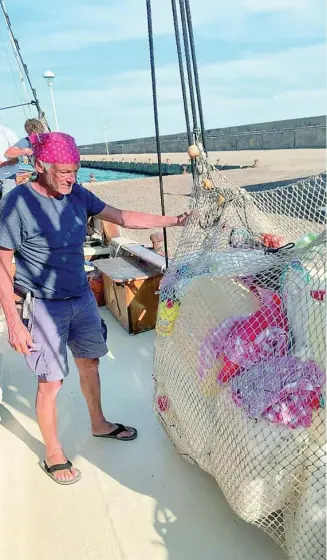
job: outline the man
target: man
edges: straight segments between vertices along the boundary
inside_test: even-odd
[[[4,157],[8,159],[8,164],[12,160],[16,160],[21,157],[27,160],[24,166],[25,173],[16,175],[16,181],[14,187],[17,184],[25,183],[33,172],[34,174],[34,168],[32,159],[33,153],[30,141],[29,136],[34,134],[38,135],[46,132],[46,128],[44,124],[41,120],[34,118],[26,119],[24,126],[27,136],[23,138],[7,149],[4,155]]]
[[[80,479],[81,474],[67,459],[58,439],[56,420],[56,397],[68,372],[67,357],[67,344],[71,351],[79,371],[81,387],[89,409],[92,432],[95,437],[115,438],[121,441],[129,441],[137,438],[137,429],[107,422],[102,410],[100,397],[99,358],[107,354],[107,346],[103,335],[101,321],[95,299],[88,286],[84,270],[83,242],[85,237],[88,217],[94,216],[127,228],[141,229],[163,227],[184,226],[189,213],[176,217],[165,217],[131,211],[120,210],[107,205],[93,194],[76,183],[76,175],[79,168],[80,154],[73,138],[63,133],[48,133],[30,137],[35,159],[35,168],[38,174],[36,181],[27,185],[19,186],[8,194],[0,205],[0,303],[4,311],[8,328],[9,342],[16,351],[25,355],[27,363],[38,378],[36,413],[47,453],[42,467],[52,479],[61,484],[71,484]],[[10,267],[14,253],[16,265],[15,284],[33,293],[32,306],[28,326],[24,325],[18,314],[14,301],[14,289],[10,274]]]
[[[17,135],[13,131],[6,127],[0,124],[0,198],[16,186],[16,174],[19,169],[18,160],[16,157],[8,162],[5,157],[5,153],[8,148],[18,140]]]

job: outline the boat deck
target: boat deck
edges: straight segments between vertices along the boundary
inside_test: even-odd
[[[93,439],[90,432],[87,410],[79,388],[78,375],[72,362],[70,374],[59,397],[59,432],[66,453],[84,475],[79,483],[66,487],[57,485],[37,466],[44,452],[34,413],[35,380],[21,356],[12,351],[7,343],[4,320],[0,316],[0,384],[3,389],[3,401],[0,407],[0,444],[1,448],[0,479],[0,559],[6,560],[122,560],[284,560],[284,555],[267,535],[238,519],[230,509],[213,479],[179,457],[152,412],[152,368],[154,333],[150,332],[133,337],[129,336],[104,309],[102,313],[108,325],[109,354],[101,360],[101,371],[104,408],[110,420],[135,425],[139,430],[139,439],[129,443]]]

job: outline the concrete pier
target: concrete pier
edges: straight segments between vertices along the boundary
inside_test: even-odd
[[[151,176],[159,176],[159,168],[158,163],[146,162],[110,160],[111,161],[101,160],[85,159],[83,158],[81,162],[81,166],[87,168],[126,172]],[[186,173],[191,173],[191,163],[162,163],[162,174],[166,176],[169,175],[178,175]],[[221,165],[215,165],[216,169],[226,171],[228,170],[244,168],[250,166],[228,165]]]
[[[299,149],[297,150],[268,150],[217,152],[209,152],[208,157],[210,162],[225,173],[234,173],[242,180],[243,176],[253,176],[252,184],[291,179],[312,175],[326,170],[326,153],[324,149]],[[158,167],[156,155],[142,154],[129,154],[102,156],[104,155],[81,155],[82,166],[94,169],[104,169],[128,172],[145,175],[158,176]],[[186,170],[188,175],[191,171],[190,161],[187,152],[162,153],[162,166],[164,175],[183,175]]]

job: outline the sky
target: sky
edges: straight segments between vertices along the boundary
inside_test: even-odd
[[[109,141],[154,135],[154,128],[145,0],[57,0],[53,2],[17,0],[6,0],[6,6],[41,105],[46,112],[50,125],[54,130],[54,120],[48,87],[42,76],[44,70],[50,69],[56,74],[54,89],[60,129],[75,136],[79,145],[103,141],[106,127]],[[206,128],[224,127],[283,119],[321,115],[326,112],[325,33],[325,0],[190,0],[192,13]],[[161,134],[184,132],[185,126],[170,0],[152,0],[160,127]],[[0,13],[0,107],[22,102],[25,98],[3,18]],[[0,111],[0,123],[12,128],[21,136],[25,117],[22,109]]]

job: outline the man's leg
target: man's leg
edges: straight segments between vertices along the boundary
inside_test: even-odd
[[[115,430],[117,426],[106,420],[103,413],[101,402],[101,391],[99,371],[99,359],[79,358],[75,358],[75,362],[79,370],[81,389],[86,400],[90,416],[91,426],[93,435],[102,435],[109,434]],[[132,427],[130,430],[128,426],[128,430],[120,433],[118,437],[123,439],[131,436],[135,433]]]
[[[39,380],[36,401],[36,412],[39,426],[46,448],[46,462],[49,467],[58,464],[63,464],[68,461],[61,447],[57,433],[57,414],[56,397],[62,385],[62,381],[47,381]],[[60,480],[66,480],[73,479],[77,473],[76,469],[72,468],[71,470],[63,470],[53,473],[56,478]]]
[[[38,387],[36,401],[36,412],[39,425],[46,449],[45,461],[48,467],[65,464],[67,460],[59,442],[57,432],[57,414],[56,399],[64,379],[68,374],[67,350],[66,346],[68,335],[68,331],[72,313],[69,301],[43,300],[33,299],[33,305],[28,325],[33,341],[33,349],[30,356],[25,357],[28,365],[38,378]],[[54,477],[59,480],[69,480],[77,476],[79,472],[73,469],[60,470],[53,473]]]

